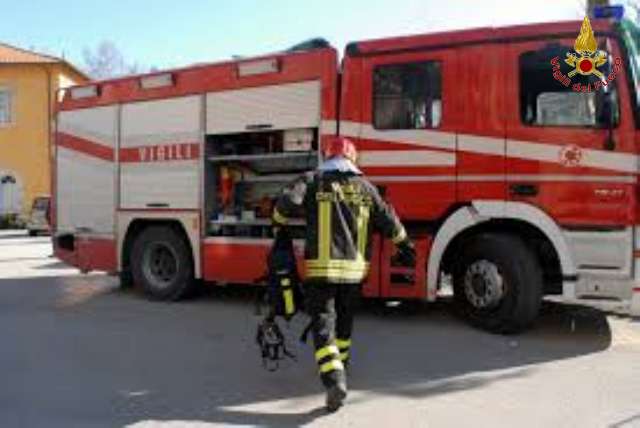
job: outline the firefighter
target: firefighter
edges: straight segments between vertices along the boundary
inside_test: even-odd
[[[357,153],[354,144],[346,138],[336,137],[324,149],[325,160],[316,171],[305,174],[284,189],[273,210],[273,222],[276,227],[285,227],[290,218],[301,217],[306,219],[305,248],[305,281],[306,309],[312,319],[311,324],[315,348],[315,356],[322,382],[327,391],[327,409],[332,412],[341,407],[347,394],[345,367],[348,363],[350,354],[354,304],[360,293],[360,287],[368,272],[370,255],[370,238],[373,230],[380,231],[397,245],[399,258],[406,264],[415,264],[415,253],[413,245],[393,209],[383,201],[376,187],[366,180],[356,165]]]

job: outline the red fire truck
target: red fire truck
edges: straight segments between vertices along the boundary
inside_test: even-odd
[[[271,236],[270,217],[274,198],[285,184],[318,164],[323,141],[336,134],[348,136],[359,146],[361,168],[399,212],[418,248],[415,270],[392,265],[392,244],[375,237],[373,262],[362,294],[369,297],[436,300],[444,284],[452,284],[456,304],[472,322],[492,331],[510,332],[525,328],[535,319],[543,296],[616,298],[631,302],[634,313],[640,312],[640,224],[638,149],[640,142],[640,30],[629,21],[592,20],[591,40],[578,21],[428,34],[350,43],[340,64],[337,51],[323,40],[313,40],[279,53],[93,83],[68,89],[58,107],[54,166],[53,220],[55,255],[83,271],[100,270],[120,275],[123,284],[136,283],[154,300],[178,300],[203,281],[219,284],[250,284],[263,275]],[[304,224],[293,224],[298,237],[303,236]],[[598,51],[586,49],[597,42]]]

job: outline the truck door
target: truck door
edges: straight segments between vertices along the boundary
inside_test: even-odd
[[[185,97],[123,104],[121,115],[120,170],[120,208],[128,210],[171,209],[198,210],[199,206],[200,185],[200,155],[202,140],[202,99],[199,95]]]
[[[104,237],[110,239],[114,239],[115,195],[115,151],[117,136],[117,105],[59,112],[57,127],[56,174],[57,232],[74,234],[78,233]]]
[[[506,127],[504,120],[505,100],[505,71],[504,66],[505,44],[489,43],[459,48],[457,54],[457,118],[459,122],[457,144],[457,199],[461,204],[480,199],[504,200],[506,194],[505,177]]]
[[[348,86],[343,93],[351,96],[360,93],[361,105],[356,107],[360,117],[352,111],[341,112],[341,117],[349,117],[349,121],[340,121],[340,133],[355,139],[359,152],[359,164],[365,173],[382,191],[386,200],[391,203],[405,222],[418,221],[423,225],[440,218],[455,201],[456,141],[454,92],[456,83],[455,51],[443,49],[395,52],[391,49],[380,53],[367,55],[348,63],[361,66],[359,82],[350,78],[355,70],[346,70],[345,85],[360,84],[360,92]],[[380,275],[378,284],[371,276],[365,290],[368,294],[386,297],[420,296],[425,293],[424,279],[417,275],[399,275],[406,277],[406,281],[393,280],[394,270],[389,263],[389,243],[380,242],[380,270],[373,269],[371,273]],[[425,240],[429,232],[427,226],[418,230],[409,228],[413,238],[418,241]]]
[[[567,53],[574,53],[574,39],[569,38],[510,44],[507,49],[507,174],[509,199],[536,205],[561,224],[572,227],[610,226],[615,227],[631,224],[633,216],[633,184],[637,167],[634,152],[632,116],[624,69],[619,69],[614,80],[606,86],[595,84],[602,79],[596,75],[568,77],[576,69],[566,64]],[[604,79],[608,78],[620,53],[616,43],[611,39],[599,38],[598,47],[607,53],[607,63],[597,68]],[[609,116],[614,121],[609,124]]]
[[[585,65],[582,71],[595,69],[599,72],[584,76],[575,71],[581,66],[582,56],[574,51],[574,38],[558,39],[512,44],[507,48],[507,175],[509,199],[534,205],[542,210],[561,226],[579,275],[606,273],[627,276],[631,274],[634,207],[637,163],[633,138],[633,122],[626,73],[620,60],[622,55],[615,41],[602,37],[597,40],[598,48],[602,51],[605,64]],[[574,66],[565,62],[568,57]]]
[[[360,165],[371,180],[384,188],[386,197],[404,219],[434,220],[444,213],[455,199],[455,107],[448,95],[453,92],[455,84],[454,50],[435,50],[422,52],[375,55],[363,58],[362,89],[362,120],[356,136],[360,155]],[[349,129],[341,124],[341,131]]]
[[[115,270],[116,261],[115,228],[116,177],[115,151],[117,144],[117,126],[118,106],[106,106],[63,111],[58,114],[56,144],[56,160],[54,190],[56,207],[55,234],[59,236],[74,236],[75,244],[65,250],[73,250],[75,255],[63,259],[83,270],[93,269],[111,272]]]

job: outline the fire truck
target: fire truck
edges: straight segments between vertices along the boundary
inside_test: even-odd
[[[321,163],[323,142],[335,135],[349,136],[359,148],[359,166],[399,213],[417,247],[417,264],[412,269],[393,264],[393,244],[379,237],[373,238],[373,258],[362,295],[375,298],[436,300],[450,283],[455,304],[472,323],[490,331],[513,332],[527,328],[537,317],[543,296],[558,295],[566,299],[609,298],[631,302],[632,313],[640,314],[640,211],[638,179],[638,147],[640,143],[640,30],[628,20],[593,19],[585,33],[584,22],[562,22],[417,35],[349,43],[342,56],[324,40],[315,39],[277,53],[91,83],[65,90],[57,109],[53,178],[53,242],[56,256],[85,272],[99,269],[119,276],[123,285],[136,284],[153,300],[177,300],[189,294],[198,284],[254,284],[263,274],[272,236],[270,220],[274,199],[287,183]],[[296,239],[305,235],[302,220],[291,224]],[[576,52],[576,46],[594,46],[598,51]]]

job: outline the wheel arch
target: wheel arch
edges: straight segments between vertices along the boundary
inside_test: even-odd
[[[443,265],[465,238],[479,233],[491,231],[508,231],[527,238],[533,237],[538,238],[552,247],[554,253],[551,258],[551,262],[548,270],[558,269],[560,277],[571,277],[576,275],[575,265],[567,242],[561,230],[551,217],[537,207],[525,203],[497,201],[475,201],[470,204],[460,208],[451,214],[444,222],[434,237],[427,265],[427,276],[428,296],[436,296],[439,278]],[[538,257],[544,256],[537,251]]]
[[[171,218],[159,216],[145,217],[140,217],[133,216],[123,219],[119,222],[121,233],[119,233],[118,258],[118,265],[121,272],[129,270],[129,258],[133,244],[142,231],[151,226],[164,226],[171,227],[183,236],[190,249],[192,259],[194,268],[194,274],[195,278],[201,278],[201,265],[200,256],[199,233],[192,227],[194,222],[191,218],[182,216],[178,218]]]

